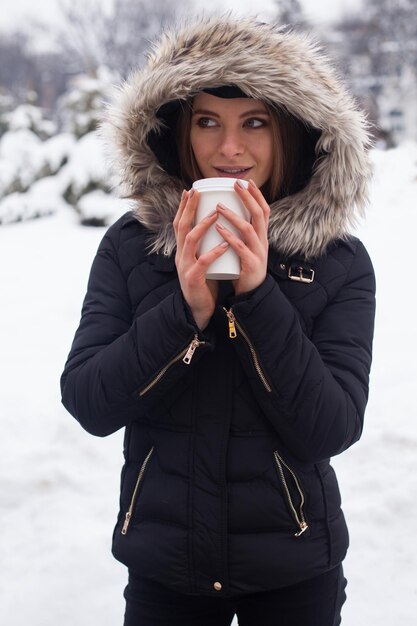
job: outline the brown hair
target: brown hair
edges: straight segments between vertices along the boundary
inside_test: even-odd
[[[284,111],[265,103],[266,108],[270,116],[272,130],[274,159],[271,178],[265,183],[262,190],[268,202],[272,202],[278,199],[293,193],[305,183],[302,179],[306,168],[301,165],[304,135],[308,132],[298,120]],[[192,100],[182,104],[178,118],[176,133],[176,140],[179,158],[180,172],[183,183],[187,186],[191,186],[194,181],[203,177],[199,169],[192,149],[190,140],[192,111]]]

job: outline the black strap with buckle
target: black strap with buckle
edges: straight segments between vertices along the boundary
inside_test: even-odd
[[[315,272],[312,268],[297,263],[291,263],[288,268],[288,278],[294,281],[308,284],[314,282]]]
[[[291,280],[299,283],[310,284],[315,280],[315,271],[312,267],[312,263],[307,261],[301,257],[284,257],[271,248],[270,247],[268,255],[268,268],[273,274],[281,279]]]

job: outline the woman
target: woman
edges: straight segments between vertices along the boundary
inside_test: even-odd
[[[126,427],[119,516],[113,536],[113,554],[129,568],[125,625],[178,624],[227,625],[237,613],[240,625],[332,626],[339,623],[345,583],[341,565],[349,543],[335,474],[328,461],[360,438],[368,391],[374,312],[374,274],[363,245],[348,230],[366,199],[368,137],[365,122],[323,58],[304,36],[279,31],[270,25],[227,17],[198,20],[162,37],[144,69],[134,74],[118,93],[106,121],[120,169],[122,193],[132,199],[132,210],[107,230],[93,264],[81,319],[61,381],[63,403],[87,431],[101,437]],[[252,217],[246,224],[221,205],[199,225],[194,223],[199,194],[189,189],[196,178],[227,176],[250,181],[246,190],[236,182],[234,188]],[[230,246],[240,255],[241,275],[236,281],[206,281],[206,268]],[[213,224],[224,242],[198,258],[198,243]],[[241,231],[242,242],[216,220],[220,214]]]

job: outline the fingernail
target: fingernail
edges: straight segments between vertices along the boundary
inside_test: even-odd
[[[246,189],[246,187],[243,182],[239,179],[237,181],[238,186],[243,189]]]
[[[223,229],[225,228],[224,225],[219,222],[217,222],[216,225],[218,228]]]
[[[249,183],[252,184],[256,189],[257,187],[257,186],[253,180],[254,179],[249,179]]]
[[[229,244],[225,241],[221,243],[220,246],[221,247],[225,248],[229,247]]]
[[[181,199],[181,201],[184,199],[186,192],[185,188],[182,192]]]
[[[190,192],[189,190],[189,198],[191,198],[194,194],[194,190],[195,192],[194,188],[191,188]]]
[[[224,204],[220,203],[218,203],[217,206],[219,208],[222,210],[228,210],[226,206]]]
[[[217,215],[217,210],[214,210],[208,214],[207,217],[208,218],[209,218],[215,215],[216,213]]]

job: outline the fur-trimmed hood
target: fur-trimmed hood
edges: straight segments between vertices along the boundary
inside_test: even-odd
[[[306,35],[287,32],[272,25],[258,22],[251,18],[239,19],[225,16],[204,18],[181,25],[175,30],[165,32],[153,49],[144,68],[132,74],[129,80],[118,88],[108,109],[103,131],[110,137],[111,155],[118,172],[121,194],[133,198],[133,211],[137,218],[150,232],[151,250],[171,254],[176,246],[172,224],[184,185],[180,178],[158,159],[150,144],[150,137],[163,139],[167,123],[158,113],[166,103],[190,98],[204,88],[235,85],[248,96],[280,107],[318,133],[315,151],[317,158],[308,181],[302,189],[271,204],[269,236],[271,246],[285,256],[300,254],[309,259],[321,255],[333,240],[346,236],[366,204],[368,179],[370,170],[367,155],[369,140],[366,121],[339,80],[334,70],[313,42]]]

